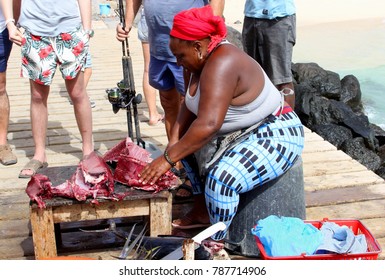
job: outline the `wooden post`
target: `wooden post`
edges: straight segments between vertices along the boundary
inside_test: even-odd
[[[155,237],[161,234],[171,234],[172,204],[172,196],[170,192],[167,199],[154,198],[150,200],[150,208],[149,212],[150,224],[150,235]]]
[[[39,209],[37,208],[31,209],[31,213],[30,218],[31,222],[32,234],[34,246],[35,258],[37,259],[55,257],[57,256],[57,250],[56,246],[54,225],[52,208],[50,207],[44,209]]]
[[[190,239],[185,239],[183,242],[182,250],[183,254],[183,259],[186,260],[194,260],[195,258],[195,244],[194,240]]]

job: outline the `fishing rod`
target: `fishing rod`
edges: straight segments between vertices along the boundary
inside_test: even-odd
[[[128,135],[133,141],[134,137],[134,132],[132,118],[134,119],[135,129],[135,133],[137,144],[145,148],[145,142],[141,139],[137,105],[142,102],[142,95],[136,93],[133,73],[132,62],[129,49],[128,38],[122,41],[122,58],[123,78],[124,79],[117,83],[117,87],[106,90],[109,101],[112,105],[115,115],[121,108],[126,109],[128,131]],[[118,7],[115,11],[119,16],[121,26],[125,29],[125,16],[123,0],[118,0]]]

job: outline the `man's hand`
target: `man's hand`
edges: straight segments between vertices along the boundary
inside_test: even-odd
[[[123,41],[127,38],[129,38],[129,33],[131,30],[132,26],[126,26],[124,29],[120,23],[119,23],[116,28],[116,32],[117,32],[116,36],[117,40],[122,42]]]

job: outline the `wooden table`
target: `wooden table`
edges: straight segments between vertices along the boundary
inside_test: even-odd
[[[98,204],[91,203],[91,198],[84,202],[58,197],[53,199],[45,200],[46,208],[42,209],[38,209],[36,202],[31,202],[30,207],[30,216],[35,256],[36,259],[57,257],[57,240],[58,236],[55,232],[55,225],[64,222],[69,222],[88,221],[92,220],[144,216],[149,216],[149,236],[167,235],[171,234],[172,194],[168,190],[155,193],[132,189],[118,183],[115,183],[115,193],[130,191],[130,193],[123,200],[117,201],[98,199]],[[60,177],[71,172],[68,167],[54,167],[44,172],[49,178]],[[56,185],[54,178],[51,182]],[[47,173],[54,173],[50,177]],[[56,168],[57,170],[51,170]]]

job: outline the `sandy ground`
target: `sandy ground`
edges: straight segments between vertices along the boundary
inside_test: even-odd
[[[293,62],[316,62],[322,67],[329,70],[336,71],[364,68],[373,68],[385,64],[385,57],[383,49],[385,42],[385,1],[373,0],[295,0],[297,11],[297,42],[294,49]],[[224,14],[227,24],[241,31],[244,17],[243,13],[245,0],[226,0]]]

